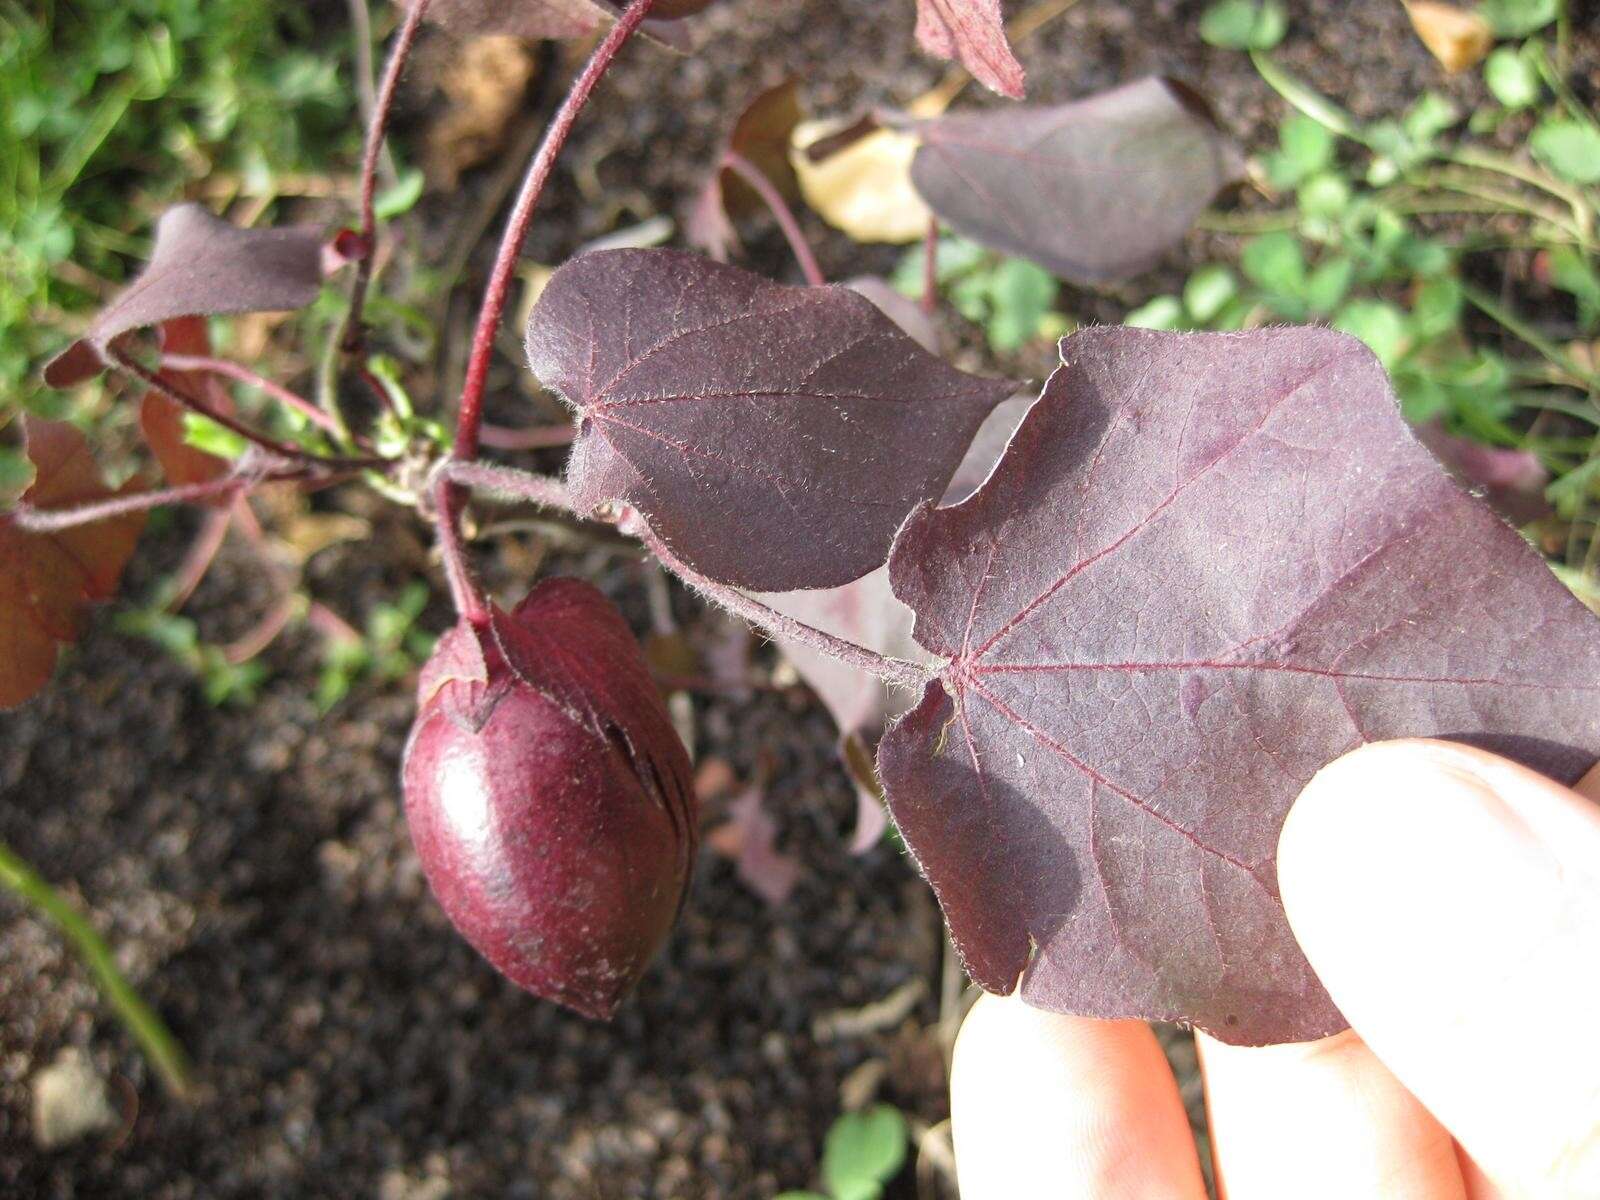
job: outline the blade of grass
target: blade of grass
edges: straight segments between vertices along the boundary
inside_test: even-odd
[[[63,933],[93,977],[114,1013],[133,1037],[169,1093],[181,1101],[194,1098],[187,1057],[175,1037],[153,1009],[142,1000],[117,967],[111,949],[79,911],[4,843],[0,843],[0,883],[51,921]]]

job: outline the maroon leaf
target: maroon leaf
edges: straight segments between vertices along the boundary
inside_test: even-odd
[[[18,528],[10,514],[0,515],[0,708],[14,707],[28,699],[48,681],[56,660],[58,644],[77,640],[83,607],[89,602],[110,598],[143,527],[145,514],[137,512],[52,533],[37,533]],[[23,416],[25,451],[35,470],[35,480],[22,497],[24,503],[38,509],[66,508],[118,495],[103,485],[83,435],[70,425]],[[139,490],[133,482],[121,491]]]
[[[1404,735],[1455,737],[1508,755],[1568,783],[1600,754],[1600,626],[1511,528],[1452,481],[1404,426],[1379,363],[1352,338],[1315,328],[1198,336],[1097,328],[1062,343],[1062,362],[986,484],[962,506],[914,512],[898,537],[889,565],[896,594],[917,612],[917,640],[948,663],[915,708],[886,734],[878,760],[894,817],[936,890],[971,975],[991,991],[1020,990],[1033,1005],[1088,1015],[1188,1020],[1232,1043],[1318,1038],[1345,1025],[1298,949],[1279,904],[1275,844],[1287,808],[1319,767],[1362,742]]]
[[[917,0],[916,38],[925,52],[942,58],[958,60],[976,79],[998,93],[1019,100],[1024,94],[1024,71],[1016,59],[1006,38],[1000,0]]]
[[[803,115],[799,101],[798,80],[791,78],[760,93],[739,115],[727,140],[719,150],[710,176],[685,215],[685,232],[691,244],[723,262],[739,242],[731,220],[765,208],[759,196],[732,171],[722,165],[723,151],[731,149],[764,174],[791,204],[799,199],[799,184],[788,156],[790,137]]]
[[[1028,258],[1070,280],[1101,283],[1135,274],[1157,262],[1182,236],[1220,188],[1241,176],[1244,160],[1192,91],[1171,81],[1153,77],[1065,105],[946,116],[919,125],[923,140],[912,165],[912,182],[933,210],[957,230],[995,249]]]
[[[85,335],[45,367],[44,378],[53,387],[67,387],[93,377],[105,368],[108,344],[123,334],[179,317],[293,310],[314,301],[321,285],[322,233],[315,228],[239,229],[217,218],[196,204],[184,204],[165,212],[157,226],[154,252],[144,271],[95,319]]]
[[[582,423],[566,470],[572,498],[585,508],[626,500],[687,563],[717,580],[763,590],[832,586],[852,580],[881,564],[900,520],[920,501],[940,494],[985,414],[1012,389],[1009,383],[970,377],[926,353],[865,298],[844,287],[787,287],[703,258],[670,251],[617,250],[582,255],[555,272],[533,312],[527,340],[533,372],[576,410]]]

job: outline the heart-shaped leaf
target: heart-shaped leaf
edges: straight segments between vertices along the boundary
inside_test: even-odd
[[[142,529],[145,514],[139,512],[55,532],[39,533],[18,528],[13,514],[0,514],[0,708],[14,707],[31,697],[47,682],[55,665],[58,644],[76,641],[85,603],[110,598]],[[26,454],[35,471],[34,481],[22,497],[23,503],[37,509],[64,508],[107,498],[115,493],[103,485],[83,436],[72,425],[23,417]]]
[[[980,82],[1000,94],[1018,100],[1024,95],[1024,72],[1007,41],[1000,0],[917,0],[916,38],[924,51],[938,57],[957,60]]]
[[[144,271],[97,316],[84,336],[45,366],[44,379],[53,387],[67,387],[94,377],[106,368],[108,344],[123,334],[180,317],[283,311],[301,308],[316,298],[322,281],[323,233],[314,228],[241,229],[217,218],[198,205],[184,204],[167,211],[158,222],[153,254]]]
[[[1407,735],[1458,738],[1508,755],[1568,783],[1600,755],[1600,626],[1511,528],[1454,482],[1404,426],[1381,366],[1356,340],[1322,328],[1197,335],[1096,328],[1062,342],[1062,364],[1015,435],[993,477],[964,505],[914,512],[898,537],[889,564],[895,592],[916,612],[916,638],[948,665],[883,741],[878,762],[895,819],[938,894],[970,973],[988,990],[1021,993],[1036,1006],[1089,1015],[1187,1020],[1232,1043],[1315,1039],[1345,1025],[1296,945],[1281,908],[1275,871],[1276,838],[1291,803],[1320,766],[1362,742]]]
[[[787,287],[701,257],[665,250],[616,250],[582,255],[554,273],[530,317],[528,357],[536,376],[566,399],[582,420],[566,472],[572,498],[588,509],[616,500],[631,503],[680,558],[715,580],[762,590],[835,586],[881,565],[896,527],[918,502],[939,496],[988,410],[1010,393],[1010,383],[968,376],[924,351],[866,298],[845,287]]]
[[[1132,275],[1156,263],[1182,236],[1220,188],[1243,175],[1243,158],[1192,91],[1170,80],[1152,77],[1068,104],[946,116],[920,124],[923,142],[912,165],[913,184],[936,213],[958,231],[995,249],[1029,259],[1071,280],[1099,283]]]
[[[791,78],[761,92],[739,115],[724,147],[738,154],[764,175],[791,204],[799,198],[799,184],[789,158],[789,141],[802,116],[796,79]],[[686,215],[685,232],[691,244],[723,262],[737,245],[737,235],[731,221],[765,207],[753,189],[722,163],[721,150],[711,173]]]

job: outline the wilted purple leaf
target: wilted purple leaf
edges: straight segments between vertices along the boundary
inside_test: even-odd
[[[778,824],[764,806],[762,788],[752,785],[728,805],[728,819],[705,837],[709,847],[734,862],[736,874],[741,881],[770,905],[779,906],[787,900],[801,877],[801,865],[798,859],[777,850]]]
[[[923,141],[912,164],[912,182],[932,209],[958,231],[997,250],[1027,258],[1070,280],[1102,282],[1130,276],[1156,263],[1182,236],[1222,186],[1242,176],[1243,159],[1194,94],[1179,83],[1152,77],[1065,105],[944,116],[918,125]]]
[[[107,346],[120,335],[180,317],[283,311],[301,308],[316,298],[322,282],[321,256],[324,237],[319,229],[308,227],[241,229],[215,217],[197,204],[184,204],[167,211],[159,220],[151,259],[141,274],[98,315],[83,337],[45,366],[44,378],[53,387],[67,387],[93,377],[106,367]]]
[[[1403,424],[1379,363],[1352,338],[1316,328],[1202,336],[1097,328],[1062,343],[1062,362],[986,485],[962,506],[914,513],[897,539],[889,566],[896,593],[916,611],[918,641],[948,662],[916,707],[884,736],[878,761],[895,819],[938,894],[970,973],[990,991],[1020,990],[1033,1005],[1088,1015],[1188,1020],[1232,1043],[1260,1043],[1317,1038],[1345,1025],[1300,952],[1281,910],[1275,868],[1276,839],[1289,805],[1320,766],[1362,742],[1405,735],[1455,737],[1511,756],[1563,782],[1575,781],[1600,753],[1600,626],[1511,528],[1452,481]]]
[[[1018,100],[1024,95],[1024,72],[1007,41],[1000,0],[917,0],[916,38],[924,51],[938,57],[957,60],[979,81],[998,93]]]
[[[940,495],[982,419],[1011,389],[1010,383],[968,376],[922,350],[866,298],[844,287],[787,287],[700,257],[669,251],[618,250],[582,255],[554,273],[533,312],[527,349],[533,372],[577,411],[581,425],[566,471],[572,498],[585,509],[626,500],[687,563],[716,580],[763,590],[834,586],[858,577],[882,563],[896,528],[916,503]]]

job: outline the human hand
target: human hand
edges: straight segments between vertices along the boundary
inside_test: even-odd
[[[1197,1034],[1219,1189],[1228,1200],[1336,1197],[1340,1200],[1500,1200],[1512,1197],[1600,1197],[1600,852],[1600,766],[1572,791],[1494,755],[1446,742],[1410,741],[1368,745],[1336,761],[1314,777],[1292,809],[1280,839],[1278,865],[1283,901],[1298,941],[1353,1029],[1318,1042],[1243,1049]],[[963,1200],[1058,1198],[1197,1200],[1205,1196],[1196,1148],[1173,1075],[1149,1025],[1066,1016],[1030,1009],[1016,999],[984,996],[968,1015],[956,1045],[952,1085],[955,1148]]]

